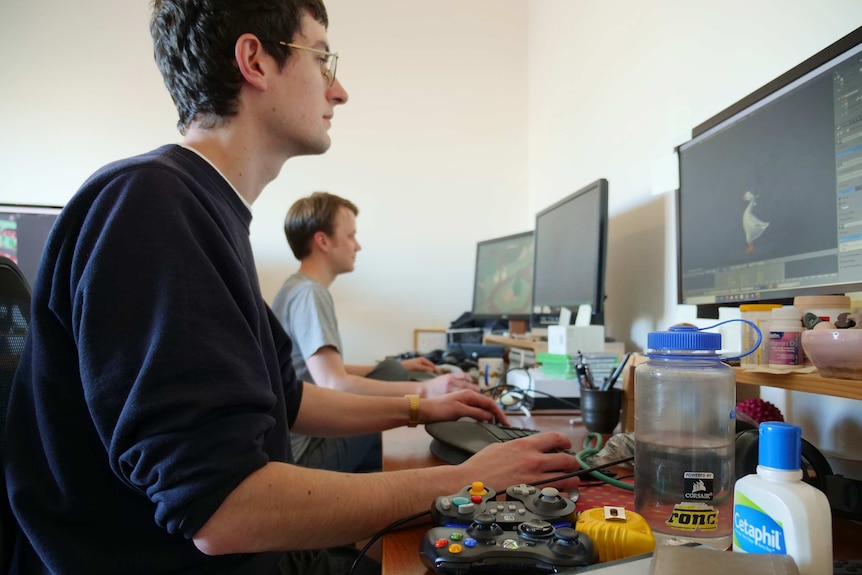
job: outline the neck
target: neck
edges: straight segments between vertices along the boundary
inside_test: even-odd
[[[325,263],[317,261],[314,257],[310,257],[301,261],[300,267],[298,272],[306,275],[312,278],[326,287],[330,287],[337,275],[331,271]]]
[[[290,156],[282,153],[273,152],[272,147],[267,147],[264,138],[257,137],[253,130],[246,129],[233,117],[214,127],[206,129],[195,126],[189,127],[182,143],[198,151],[213,163],[238,191],[241,196],[251,205],[256,200],[267,184],[277,177],[283,165]]]

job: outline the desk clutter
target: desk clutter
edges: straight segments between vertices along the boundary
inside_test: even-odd
[[[420,554],[424,565],[440,574],[459,573],[492,568],[496,572],[504,573],[516,570],[532,570],[553,573],[560,569],[586,567],[604,561],[610,561],[652,551],[655,544],[649,527],[643,518],[620,507],[607,506],[576,513],[576,502],[553,488],[520,484],[506,489],[505,500],[498,500],[494,490],[477,481],[463,488],[459,493],[436,498],[431,511],[432,520],[436,526],[428,531],[422,539]]]

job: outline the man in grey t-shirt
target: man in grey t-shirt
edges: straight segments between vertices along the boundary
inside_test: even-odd
[[[285,222],[285,232],[289,245],[300,263],[300,270],[288,279],[275,297],[272,307],[293,342],[292,362],[299,378],[322,386],[365,395],[403,396],[410,394],[428,397],[463,388],[479,389],[470,376],[462,373],[445,374],[423,381],[408,381],[410,370],[436,371],[435,365],[423,357],[397,362],[390,360],[377,365],[347,365],[342,362],[343,350],[333,301],[328,288],[339,274],[353,272],[356,254],[361,248],[356,238],[356,218],[359,209],[350,201],[325,192],[316,192],[310,196],[299,200],[290,207]],[[348,438],[308,438],[292,434],[292,447],[298,463],[308,466],[343,471],[361,471],[380,468],[380,434]]]

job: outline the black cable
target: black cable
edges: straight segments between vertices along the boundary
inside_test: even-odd
[[[428,511],[420,512],[395,521],[384,528],[371,538],[359,552],[351,566],[348,575],[352,575],[359,562],[365,555],[372,545],[379,539],[390,531],[404,524],[422,517],[426,514],[430,516],[431,512],[429,509]]]

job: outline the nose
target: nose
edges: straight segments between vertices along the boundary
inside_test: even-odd
[[[327,99],[335,105],[345,104],[348,100],[348,94],[337,77],[327,91]]]

